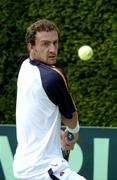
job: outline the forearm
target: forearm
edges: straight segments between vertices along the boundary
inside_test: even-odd
[[[61,132],[61,141],[62,149],[65,150],[72,150],[74,147],[75,142],[78,140],[79,128],[78,116],[77,112],[74,112],[72,118],[70,119],[65,118],[62,114],[62,117],[61,115],[62,123],[68,127],[64,130],[66,131]],[[67,136],[67,132],[71,132],[73,135],[73,139],[69,141],[68,137]]]
[[[77,112],[74,112],[72,115],[74,116],[70,119],[65,118],[63,115],[61,115],[62,123],[72,129],[74,129],[76,127],[78,120],[78,116]]]

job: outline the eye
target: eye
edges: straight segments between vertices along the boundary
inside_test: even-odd
[[[43,46],[48,47],[49,46],[49,42],[47,41],[46,43],[46,41],[42,43]]]
[[[57,46],[58,44],[58,40],[56,40],[55,42],[54,40],[54,45]]]

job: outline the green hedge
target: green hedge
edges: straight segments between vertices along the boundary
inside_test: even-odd
[[[91,1],[81,0],[77,1],[73,0],[62,0],[58,1],[50,0],[22,0],[24,1],[18,0],[16,2],[12,0],[0,0],[0,7],[1,8],[0,15],[1,22],[0,45],[1,49],[0,54],[0,124],[15,123],[16,88],[16,84],[17,76],[22,59],[22,56],[27,57],[27,52],[24,37],[26,28],[33,22],[40,18],[46,18],[54,21],[58,26],[61,32],[59,52],[58,62],[57,65],[64,68],[68,77],[69,86],[77,106],[79,115],[80,124],[90,126],[117,126],[117,93],[116,89],[117,83],[117,32],[116,34],[117,27],[116,22],[117,18],[116,7],[117,3],[116,0],[95,0]],[[94,55],[92,59],[88,61],[82,61],[78,58],[77,51],[79,47],[86,44],[90,45],[94,51]]]

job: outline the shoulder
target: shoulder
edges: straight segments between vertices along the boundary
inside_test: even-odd
[[[64,75],[61,70],[55,67],[51,67],[44,65],[40,65],[39,69],[41,74],[42,80],[43,80],[53,83],[60,83],[62,81],[63,83],[65,79]]]
[[[28,64],[29,64],[29,58],[25,59],[22,63],[22,66]]]
[[[27,59],[23,61],[20,67],[20,71],[21,70],[27,67],[29,63],[29,59]]]

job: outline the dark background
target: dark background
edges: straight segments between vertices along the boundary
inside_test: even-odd
[[[25,33],[28,26],[40,18],[46,18],[55,22],[59,28],[61,33],[58,59],[57,64],[59,67],[63,67],[68,78],[69,86],[79,112],[79,120],[81,125],[92,126],[117,126],[117,42],[117,13],[116,9],[117,5],[117,0],[95,0],[91,1],[83,0],[61,0],[57,1],[51,0],[1,0],[0,3],[0,124],[15,124],[15,114],[16,92],[16,82],[19,69],[23,59],[28,57],[25,42]],[[94,51],[94,55],[90,61],[83,61],[78,58],[77,52],[78,48],[86,44],[90,45]]]

